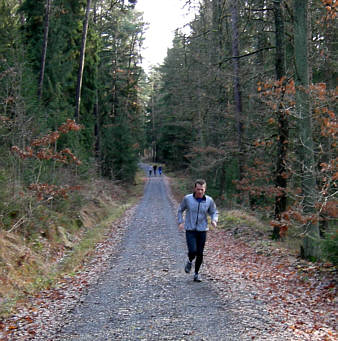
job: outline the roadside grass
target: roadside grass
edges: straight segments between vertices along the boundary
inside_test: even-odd
[[[192,183],[191,182],[183,173],[175,172],[169,172],[165,174],[169,177],[168,178],[172,193],[174,197],[177,202],[180,202],[187,193],[191,193],[193,189]]]
[[[127,186],[110,181],[94,179],[83,184],[83,190],[70,196],[68,200],[52,207],[48,206],[40,206],[20,229],[10,232],[0,228],[0,317],[6,317],[14,311],[17,305],[25,301],[28,296],[33,295],[42,290],[53,287],[62,276],[75,274],[81,267],[93,254],[97,243],[104,241],[108,235],[112,224],[123,215],[127,209],[137,203],[143,193],[145,177],[142,171],[137,173],[135,183]]]
[[[219,219],[217,229],[221,229],[228,230],[234,238],[244,242],[248,245],[255,249],[256,253],[261,254],[270,255],[273,248],[280,248],[282,242],[276,242],[271,239],[271,226],[263,220],[251,213],[242,209],[238,209],[230,210],[220,209],[219,214]]]
[[[263,233],[267,233],[268,231],[267,226],[256,217],[242,210],[236,209],[234,210],[221,210],[219,217],[218,228],[227,229],[232,229],[242,227],[248,227],[253,228]]]
[[[84,263],[84,261],[90,258],[97,244],[105,239],[110,230],[110,227],[116,220],[120,218],[127,209],[132,206],[132,203],[127,203],[122,205],[116,206],[111,208],[108,216],[102,221],[88,230],[81,239],[67,255],[64,259],[58,266],[58,274],[67,274],[74,273],[81,268]]]

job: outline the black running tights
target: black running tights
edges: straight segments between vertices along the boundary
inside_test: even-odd
[[[186,238],[188,250],[188,257],[190,261],[193,261],[196,257],[195,266],[195,273],[198,273],[201,265],[203,261],[203,253],[206,240],[207,231],[186,231]]]

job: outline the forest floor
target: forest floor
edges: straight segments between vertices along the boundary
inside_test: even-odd
[[[138,205],[128,210],[124,217],[115,222],[105,240],[97,245],[93,256],[78,273],[64,277],[55,288],[43,291],[23,303],[16,313],[0,322],[0,340],[202,340],[336,340],[337,303],[336,290],[336,273],[330,264],[309,263],[298,258],[285,249],[267,245],[264,249],[253,246],[252,241],[265,238],[249,227],[241,224],[227,230],[217,229],[209,232],[202,272],[205,280],[201,283],[192,282],[192,275],[184,274],[185,248],[184,235],[177,230],[175,215],[177,203],[168,186],[169,178],[157,178],[147,180],[144,197]]]
[[[283,340],[337,340],[338,299],[337,294],[337,268],[330,263],[318,263],[306,261],[300,257],[294,246],[290,247],[285,243],[272,241],[270,228],[257,228],[261,223],[249,215],[237,210],[231,210],[227,212],[221,211],[221,219],[217,228],[209,232],[205,252],[205,270],[209,280],[213,282],[219,295],[224,302],[233,302],[232,311],[240,319],[246,319],[247,314],[243,314],[254,300],[258,301],[262,308],[255,313],[268,314],[270,323],[268,327],[270,335],[269,341],[275,339]],[[254,327],[248,334],[252,340],[266,340]],[[180,190],[173,192],[172,201],[177,204],[181,196]],[[178,189],[177,182],[170,180],[173,184],[173,188]],[[223,223],[228,219],[233,224]]]

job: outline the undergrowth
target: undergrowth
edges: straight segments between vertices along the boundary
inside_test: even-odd
[[[2,219],[8,224],[0,226],[0,317],[4,317],[11,313],[17,304],[23,300],[27,295],[33,295],[39,291],[53,286],[63,275],[75,273],[88,258],[92,255],[97,243],[101,242],[107,237],[111,224],[123,215],[127,208],[136,203],[143,191],[144,183],[143,173],[137,173],[135,184],[127,185],[106,180],[90,179],[81,184],[81,191],[74,192],[65,200],[54,201],[53,204],[40,204],[27,197],[23,200],[15,202],[18,214],[15,218]],[[20,219],[19,215],[22,215],[35,204],[36,206],[17,228],[12,227],[16,220]],[[2,211],[3,217],[13,211],[6,206]],[[4,198],[3,192],[1,198],[10,203],[11,197]]]

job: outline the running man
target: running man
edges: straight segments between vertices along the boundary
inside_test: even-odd
[[[185,229],[186,233],[186,239],[188,251],[188,259],[185,266],[185,272],[190,273],[192,266],[192,262],[196,257],[195,266],[194,281],[198,282],[202,281],[199,271],[203,260],[203,253],[208,229],[208,223],[207,216],[210,215],[211,219],[211,224],[215,227],[217,226],[218,216],[218,212],[214,200],[209,196],[205,195],[206,187],[206,181],[202,179],[199,179],[195,181],[193,193],[185,196],[178,209],[178,219],[179,229],[181,230]],[[186,211],[185,222],[183,222],[183,212]]]

